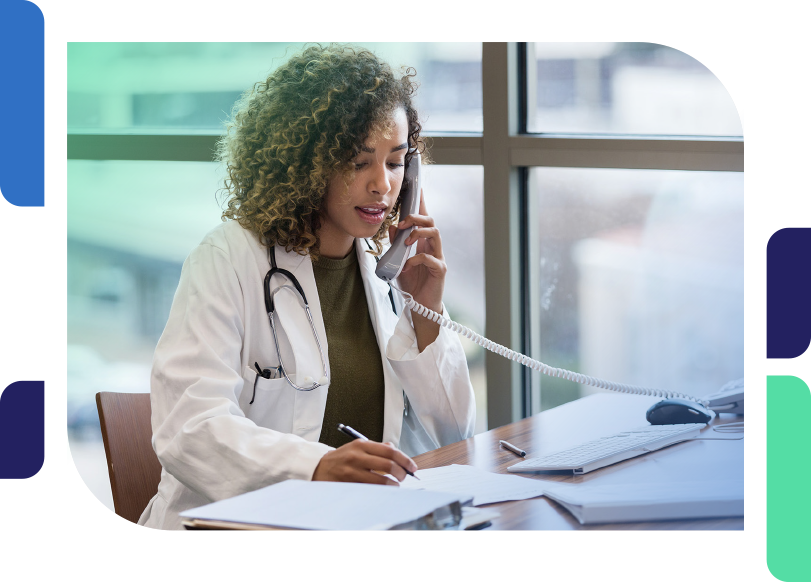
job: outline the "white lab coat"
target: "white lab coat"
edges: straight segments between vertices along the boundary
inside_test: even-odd
[[[143,513],[138,523],[162,529],[181,529],[179,512],[288,479],[310,479],[322,456],[333,449],[319,442],[329,385],[307,392],[294,390],[284,379],[258,379],[254,401],[255,361],[263,368],[275,366],[278,359],[264,305],[263,281],[269,267],[267,247],[262,246],[255,235],[232,220],[212,230],[185,261],[169,318],[156,349],[151,380],[153,446],[163,467],[158,492]],[[403,313],[400,293],[394,292],[399,317],[393,313],[386,284],[374,275],[375,263],[363,240],[355,241],[371,320],[381,352],[385,385],[383,438],[411,456],[472,436],[475,422],[475,403],[464,353],[457,335],[444,328],[432,344],[419,354],[409,311]],[[300,282],[309,303],[320,342],[329,361],[329,352],[310,258],[276,247],[277,266],[291,272]],[[318,350],[309,362],[302,356],[314,342],[309,325],[290,330],[281,337],[285,367],[299,366],[317,380],[322,374]],[[303,311],[293,293],[277,293],[277,311],[301,318]],[[285,282],[275,276],[273,288]],[[297,345],[304,336],[305,347]]]

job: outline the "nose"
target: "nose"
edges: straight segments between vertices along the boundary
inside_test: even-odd
[[[370,191],[375,194],[381,196],[387,195],[391,188],[388,178],[385,163],[376,163],[370,177],[370,180],[368,186]]]

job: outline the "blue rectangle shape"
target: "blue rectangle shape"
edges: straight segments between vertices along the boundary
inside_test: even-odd
[[[33,3],[21,0],[3,0],[0,4],[0,108],[4,113],[4,139],[0,140],[0,192],[11,203],[17,206],[44,206],[44,18],[39,8]]]

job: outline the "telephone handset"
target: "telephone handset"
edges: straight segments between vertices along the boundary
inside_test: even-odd
[[[376,269],[376,275],[385,281],[390,281],[397,278],[400,274],[406,261],[414,255],[416,245],[406,246],[404,242],[415,227],[411,227],[398,231],[390,247],[378,262]],[[420,153],[416,151],[405,171],[404,180],[406,184],[406,188],[402,195],[400,206],[400,217],[402,218],[410,214],[415,214],[419,211],[421,180],[421,158]]]
[[[695,402],[708,407],[708,397],[704,399],[664,390],[650,389],[607,381],[567,370],[555,368],[498,344],[416,302],[412,296],[398,287],[394,280],[399,276],[406,261],[414,254],[416,245],[406,246],[404,241],[415,227],[398,231],[390,247],[377,263],[376,275],[401,292],[405,300],[405,307],[467,338],[488,350],[550,376],[561,377],[584,384],[617,392],[668,398],[681,398]],[[420,174],[421,158],[417,151],[406,169],[404,179],[407,183],[400,206],[400,217],[418,212],[420,200]]]

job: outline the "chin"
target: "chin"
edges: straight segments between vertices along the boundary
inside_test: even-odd
[[[357,229],[356,233],[352,234],[356,238],[371,238],[379,231],[380,225],[375,226],[365,225],[365,227],[361,227]]]

